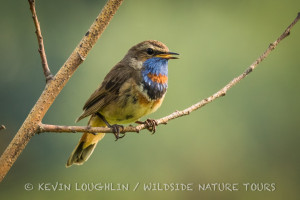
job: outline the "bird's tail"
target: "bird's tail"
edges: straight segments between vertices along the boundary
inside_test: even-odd
[[[81,165],[86,161],[87,161],[93,152],[97,144],[105,135],[105,133],[97,133],[96,135],[89,133],[84,133],[81,138],[78,144],[73,151],[68,160],[66,164],[66,167],[70,167],[72,164]],[[103,120],[96,116],[92,116],[89,122],[89,126],[94,127],[106,126],[106,125],[103,121]]]

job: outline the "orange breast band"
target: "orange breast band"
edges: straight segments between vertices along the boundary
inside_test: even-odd
[[[161,83],[162,84],[167,83],[168,77],[165,75],[160,74],[158,75],[153,74],[149,73],[148,76],[153,82]]]

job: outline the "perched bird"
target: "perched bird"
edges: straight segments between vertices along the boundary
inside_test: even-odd
[[[155,111],[159,108],[163,101],[168,85],[168,60],[177,58],[178,53],[169,52],[167,45],[155,40],[146,40],[130,48],[124,58],[113,67],[97,90],[92,94],[83,107],[83,112],[76,122],[86,117],[90,116],[88,126],[95,127],[99,127],[103,126],[112,127],[115,133],[116,139],[120,138],[119,133],[120,124],[125,124],[135,122],[142,117]],[[105,135],[105,133],[97,133],[96,135],[89,133],[84,133],[76,147],[68,159],[66,166],[68,167],[74,164],[80,165],[87,161],[94,150],[97,144]],[[151,124],[151,120],[145,121]],[[152,123],[154,129],[156,123]]]

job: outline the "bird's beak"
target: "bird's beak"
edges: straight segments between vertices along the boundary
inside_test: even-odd
[[[178,53],[170,52],[166,52],[164,53],[160,53],[154,56],[157,57],[158,57],[166,59],[178,59],[178,57],[174,57],[174,55],[180,55]]]

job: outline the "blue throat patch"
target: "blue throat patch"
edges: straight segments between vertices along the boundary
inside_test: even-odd
[[[147,93],[150,99],[155,100],[160,98],[164,95],[166,91],[168,86],[167,82],[168,70],[168,61],[169,60],[161,58],[156,57],[148,59],[144,62],[142,70],[142,78],[143,90],[147,91]],[[151,78],[152,77],[157,77],[156,80]],[[159,79],[161,77],[164,79]]]

